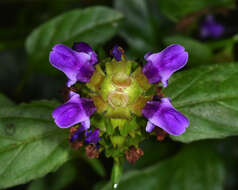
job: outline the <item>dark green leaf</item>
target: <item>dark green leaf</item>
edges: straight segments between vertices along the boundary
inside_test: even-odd
[[[62,166],[59,170],[52,175],[47,175],[46,177],[35,180],[29,185],[27,190],[61,190],[65,188],[78,178],[77,169],[76,165],[71,161],[72,162],[68,162]]]
[[[210,49],[205,45],[198,41],[188,37],[182,36],[172,36],[165,39],[165,44],[167,45],[176,44],[174,43],[179,44],[185,47],[186,50],[188,51],[189,55],[188,67],[196,65],[206,64],[210,64],[212,53]]]
[[[139,56],[143,55],[148,51],[153,51],[157,46],[157,40],[159,36],[155,29],[158,25],[158,20],[154,14],[153,16],[153,8],[149,7],[148,1],[146,0],[118,0],[120,1],[115,1],[115,8],[120,11],[126,16],[125,21],[123,26],[120,31],[121,35],[125,38],[130,46],[132,51],[137,55]],[[153,20],[155,18],[156,22]],[[158,10],[156,13],[158,14]]]
[[[4,107],[0,107],[0,135],[1,133],[0,142],[0,169],[1,167],[0,176],[0,188],[5,188],[24,183],[36,178],[41,177],[50,172],[53,172],[70,158],[69,153],[69,149],[67,143],[67,134],[66,130],[59,129],[54,123],[51,117],[51,113],[55,106],[50,102],[45,101],[41,102],[35,102],[31,104],[25,104],[17,106]]]
[[[224,6],[233,6],[234,2],[234,0],[179,0],[181,1],[175,0],[158,0],[159,7],[162,12],[171,19],[175,21],[177,21],[182,17],[194,12],[197,11],[207,8],[213,7]]]
[[[109,8],[98,6],[100,7],[93,7],[82,10],[74,10],[66,13],[55,18],[40,26],[31,33],[26,42],[26,49],[30,57],[30,61],[35,64],[34,69],[39,69],[55,71],[50,65],[48,59],[49,53],[52,48],[55,44],[62,43],[66,45],[72,46],[73,42],[83,41],[88,43],[94,47],[106,41],[112,37],[116,32],[118,25],[118,21],[122,19],[122,15],[120,13]]]
[[[13,102],[4,95],[0,93],[0,107],[9,106],[13,105]]]
[[[130,172],[126,173],[122,178],[121,182],[119,183],[118,190],[160,190],[158,189],[169,190],[222,190],[225,175],[223,163],[221,161],[219,157],[207,144],[203,145],[199,144],[195,144],[187,146],[178,154],[172,158],[159,163],[148,168],[143,170],[137,170]],[[112,189],[112,184],[108,184],[101,190],[107,190]]]
[[[201,139],[214,138],[225,138],[223,137],[238,135],[238,87],[238,64],[227,63],[225,64],[216,65],[208,67],[202,67],[183,72],[177,73],[172,76],[168,86],[164,92],[166,96],[171,98],[172,103],[175,107],[189,118],[190,124],[184,135],[173,137],[173,139],[185,142],[189,142]]]
[[[145,141],[140,144],[140,148],[143,150],[144,154],[135,164],[131,164],[128,162],[124,162],[124,171],[127,171],[133,169],[142,169],[156,163],[161,160],[166,158],[172,154],[176,153],[176,152],[178,148],[174,142],[169,142],[163,141],[165,142],[159,142],[156,140],[155,139],[153,140],[150,139]],[[154,150],[158,150],[159,151],[154,151]]]

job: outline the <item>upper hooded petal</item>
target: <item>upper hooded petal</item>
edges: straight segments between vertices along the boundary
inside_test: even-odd
[[[92,99],[85,98],[81,98],[81,100],[82,106],[87,116],[90,117],[96,110],[96,108],[94,104]]]
[[[81,52],[77,52],[73,50],[62,44],[58,44],[53,47],[53,49],[50,53],[50,63],[55,67],[65,73],[66,75],[69,79],[67,86],[71,87],[69,86],[73,85],[78,79],[82,82],[86,82],[90,80],[90,78],[85,78],[87,77],[91,77],[92,75],[91,73],[93,69],[89,62],[91,58],[87,53]],[[85,71],[85,67],[88,67],[86,66],[90,67],[90,74],[86,76],[82,77],[77,77],[81,74],[78,73],[82,73],[82,70]]]
[[[82,52],[86,53],[90,55],[90,64],[92,64],[92,65],[96,63],[98,61],[97,56],[97,54],[93,50],[88,44],[83,42],[78,42],[80,43],[74,43],[73,48],[74,50],[78,52]]]
[[[95,70],[93,66],[94,65],[92,65],[89,63],[85,63],[79,70],[76,77],[78,81],[85,82],[89,82]]]
[[[168,47],[162,51],[161,52],[152,54],[145,56],[147,63],[144,67],[143,69],[143,73],[145,74],[148,79],[150,83],[155,83],[160,81],[162,82],[164,87],[166,87],[168,82],[167,82],[170,76],[176,71],[182,68],[186,65],[188,58],[188,54],[185,50],[183,46],[177,44],[173,44]]]

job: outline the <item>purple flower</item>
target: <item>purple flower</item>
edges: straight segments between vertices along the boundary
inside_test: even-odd
[[[97,55],[93,50],[88,44],[83,42],[78,42],[80,43],[74,43],[72,49],[78,52],[83,52],[89,54],[91,57],[90,62],[92,65],[96,63],[98,61],[97,56]]]
[[[224,28],[220,23],[216,22],[213,16],[212,15],[208,15],[210,16],[207,16],[202,24],[201,28],[200,29],[200,34],[202,38],[207,38],[209,37],[214,38],[218,38],[224,34]]]
[[[90,126],[90,116],[96,111],[96,107],[94,105],[92,100],[90,99],[84,98],[80,98],[80,95],[79,95],[75,93],[71,93],[71,96],[69,100],[65,103],[54,110],[52,114],[56,124],[61,128],[67,128],[72,126],[78,123],[81,123],[85,130],[89,128]]]
[[[123,55],[123,51],[122,48],[121,48],[117,45],[116,44],[113,48],[112,53],[113,57],[118,61],[121,61],[121,56]]]
[[[142,112],[145,117],[150,121],[147,122],[146,131],[151,133],[155,126],[157,126],[161,128],[168,133],[174,136],[176,136],[180,135],[185,132],[186,128],[188,127],[189,123],[188,119],[182,114],[175,109],[171,104],[169,98],[163,98],[159,101],[148,101],[146,105],[143,109]]]
[[[69,80],[67,84],[68,88],[74,84],[78,81],[84,82],[88,82],[93,74],[95,70],[93,66],[97,61],[97,57],[96,53],[92,50],[90,46],[86,44],[81,42],[82,43],[75,43],[73,48],[76,50],[74,50],[62,44],[58,44],[54,46],[52,51],[50,53],[50,58],[49,58],[51,65],[65,73]]]
[[[73,142],[78,139],[82,139],[84,134],[85,129],[83,128],[85,127],[79,127],[76,132],[74,132],[70,140],[70,142]]]
[[[88,144],[93,144],[97,145],[97,144],[100,139],[99,134],[100,134],[100,130],[98,129],[96,129],[93,131],[89,130],[91,131],[86,131],[85,134],[86,138],[85,139],[85,143]]]
[[[173,73],[178,70],[182,68],[186,65],[188,58],[188,54],[185,50],[183,46],[175,44],[168,46],[167,48],[160,52],[151,54],[152,53],[147,53],[145,56],[147,63],[142,70],[145,75],[148,79],[150,83],[156,83],[161,81],[164,87],[167,87],[168,83],[168,80]]]

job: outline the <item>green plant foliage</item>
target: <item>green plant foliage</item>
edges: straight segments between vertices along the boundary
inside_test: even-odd
[[[184,47],[189,54],[189,61],[187,65],[189,67],[196,65],[209,64],[211,63],[212,53],[211,49],[207,46],[200,42],[191,38],[183,36],[171,36],[164,39],[166,45],[177,44],[184,46]]]
[[[178,73],[173,76],[164,92],[166,96],[170,97],[174,106],[189,118],[190,124],[186,132],[182,135],[177,137],[173,137],[173,139],[184,142],[189,142],[202,139],[213,138],[223,138],[229,136],[233,136],[238,134],[238,87],[238,67],[237,63],[228,63],[206,67],[202,67]]]
[[[0,93],[0,107],[2,107],[14,105],[13,102],[4,95]]]
[[[233,6],[235,1],[233,0],[179,0],[181,1],[173,0],[158,0],[159,7],[161,11],[162,12],[172,20],[174,21],[178,21],[180,18],[185,16],[191,13],[207,8],[211,8],[223,6]]]
[[[205,144],[195,144],[186,146],[183,150],[174,157],[156,164],[148,168],[141,170],[136,170],[126,173],[122,178],[117,189],[120,190],[155,190],[159,189],[168,190],[202,190],[222,190],[225,174],[224,167],[222,162],[219,157],[210,146],[204,143]],[[107,190],[112,189],[112,185],[110,183],[100,190]]]
[[[0,188],[5,188],[24,183],[36,178],[41,177],[50,172],[54,171],[69,159],[69,147],[67,144],[67,134],[65,130],[62,130],[55,126],[51,117],[51,113],[55,106],[56,102],[44,101],[40,101],[29,104],[23,104],[18,106],[0,107],[0,132],[1,136],[0,141],[0,165],[1,169],[0,174]]]
[[[29,185],[27,190],[48,190],[46,189],[55,190],[60,190],[66,187],[72,183],[73,183],[74,179],[75,181],[77,177],[77,169],[75,166],[74,162],[70,161],[72,162],[68,162],[58,170],[54,174],[50,176],[46,176],[45,178],[42,178],[35,180]]]
[[[100,44],[108,40],[115,34],[118,27],[118,22],[123,18],[122,14],[116,11],[105,7],[98,6],[85,9],[77,9],[63,14],[49,21],[35,29],[29,36],[26,41],[26,50],[30,57],[31,64],[34,64],[34,69],[42,70],[51,72],[55,70],[50,65],[48,59],[50,50],[55,44],[62,43],[67,45],[72,46],[74,42],[84,41],[95,47]]]
[[[155,17],[159,16],[158,15],[158,11],[156,16],[153,11],[153,10],[150,6],[147,0],[121,0],[117,1],[114,1],[115,3],[115,8],[123,13],[126,17],[124,21],[125,21],[122,28],[120,28],[120,33],[127,41],[130,46],[131,49],[134,54],[139,56],[143,56],[146,52],[154,50],[157,46],[157,41],[158,37],[161,37],[155,29],[160,25],[158,25],[159,19]]]

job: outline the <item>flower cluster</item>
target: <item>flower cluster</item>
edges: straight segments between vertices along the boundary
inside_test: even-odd
[[[160,82],[164,88],[168,86],[168,80],[173,73],[185,66],[188,60],[188,54],[182,46],[177,44],[171,45],[162,51],[157,53],[147,53],[145,56],[146,63],[142,69],[138,63],[125,59],[124,50],[116,45],[112,51],[113,58],[98,63],[97,55],[88,44],[81,42],[73,45],[72,49],[62,44],[55,45],[50,53],[50,61],[51,65],[65,73],[68,79],[67,86],[69,88],[68,101],[61,105],[53,111],[53,117],[57,126],[61,128],[67,128],[71,127],[70,138],[70,143],[75,148],[79,148],[85,145],[86,154],[91,158],[98,157],[100,152],[105,151],[106,156],[111,156],[118,160],[124,157],[133,164],[139,157],[143,155],[143,151],[139,147],[139,143],[150,134],[158,134],[158,126],[163,133],[177,136],[184,133],[189,124],[188,119],[173,107],[169,98],[165,97],[161,94],[158,96],[157,92],[161,90]],[[86,89],[88,92],[83,99],[79,93]],[[145,117],[147,120],[147,124],[143,122]],[[85,86],[81,87],[83,82]]]

